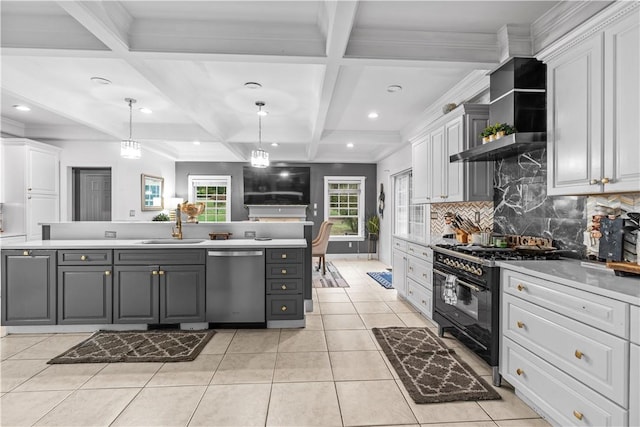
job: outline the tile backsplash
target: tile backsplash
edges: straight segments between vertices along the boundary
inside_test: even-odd
[[[445,223],[444,217],[446,212],[453,212],[458,214],[465,218],[475,222],[475,218],[476,212],[480,212],[480,225],[483,229],[492,228],[494,222],[493,217],[494,213],[493,202],[462,202],[458,203],[439,203],[431,205],[431,233],[435,235],[439,235],[443,234]]]

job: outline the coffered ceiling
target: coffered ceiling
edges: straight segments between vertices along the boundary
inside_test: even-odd
[[[0,5],[2,60],[1,76],[3,133],[41,140],[80,140],[92,145],[116,141],[128,136],[129,108],[123,98],[134,97],[133,136],[147,149],[155,150],[179,161],[245,161],[258,142],[257,101],[263,101],[268,115],[262,119],[262,142],[274,161],[332,162],[375,162],[406,144],[406,128],[463,78],[493,69],[502,59],[501,34],[509,24],[530,38],[530,24],[548,19],[562,1],[107,1],[2,1]],[[15,104],[29,105],[31,112],[15,111]],[[107,78],[112,84],[96,84],[91,77]],[[260,89],[247,88],[245,82],[260,82]],[[401,85],[402,91],[388,92],[389,85]],[[142,114],[141,107],[152,109],[153,114]],[[367,118],[375,110],[378,119]]]

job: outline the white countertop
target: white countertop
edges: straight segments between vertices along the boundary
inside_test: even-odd
[[[216,248],[257,248],[261,247],[268,248],[272,247],[285,248],[307,248],[306,239],[275,239],[263,241],[252,239],[204,240],[199,243],[176,243],[180,240],[174,239],[139,239],[135,240],[113,239],[105,239],[103,240],[51,240],[29,241],[3,245],[1,249],[89,249],[93,248],[124,249],[139,248],[150,249],[187,248],[201,249]],[[158,243],[154,244],[142,243],[149,240],[167,240],[169,243]]]
[[[503,268],[562,284],[589,292],[640,306],[640,276],[618,277],[608,270],[602,270],[595,268],[585,267],[581,261],[564,259],[562,260],[544,260],[536,261],[532,260],[520,261],[500,261],[496,264]]]

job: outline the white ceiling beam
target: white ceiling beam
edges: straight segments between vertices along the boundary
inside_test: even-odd
[[[307,160],[312,161],[316,156],[319,144],[325,125],[332,98],[341,68],[340,61],[344,56],[354,23],[358,5],[358,1],[338,2],[328,1],[324,2],[326,13],[327,26],[326,49],[327,63],[319,99],[315,122],[312,128],[312,137],[307,150]]]
[[[112,59],[118,57],[110,50],[97,50],[71,49],[68,47],[51,48],[11,47],[2,47],[0,50],[0,55],[4,56],[29,57],[75,58],[89,58]]]

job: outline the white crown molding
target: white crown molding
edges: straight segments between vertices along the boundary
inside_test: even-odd
[[[497,33],[497,37],[499,52],[499,61],[502,62],[514,57],[528,57],[532,56],[532,43],[531,39],[530,26],[528,25],[507,24],[500,28]]]
[[[2,133],[12,135],[16,137],[25,137],[25,128],[24,124],[14,120],[4,117],[0,117],[0,128]]]
[[[489,86],[489,81],[488,70],[474,70],[461,80],[458,84],[448,91],[434,102],[419,116],[401,130],[402,141],[411,141],[418,137],[424,132],[426,127],[444,115],[441,108],[448,103],[455,103],[459,105],[485,91]]]
[[[610,5],[605,9],[595,15],[588,18],[573,29],[556,40],[547,44],[543,49],[538,51],[535,56],[545,63],[555,58],[613,23],[623,17],[631,13],[636,13],[640,7],[640,2],[636,1],[617,1]]]

